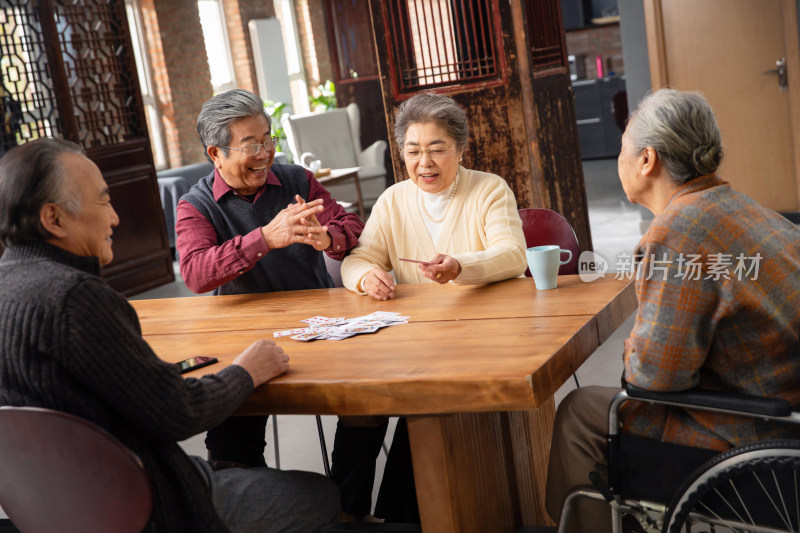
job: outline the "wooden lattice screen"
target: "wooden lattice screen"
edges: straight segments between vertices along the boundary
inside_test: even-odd
[[[45,136],[60,136],[63,130],[56,101],[56,92],[48,64],[43,33],[32,2],[16,2],[16,6],[5,4],[0,9],[0,90],[2,98],[0,102],[4,119],[2,133],[0,137],[0,156],[9,149],[27,140]]]
[[[528,0],[524,2],[527,21],[527,33],[530,46],[531,67],[535,75],[551,69],[558,68],[566,69],[567,65],[566,50],[564,35],[561,19],[559,0]]]
[[[462,89],[472,83],[502,83],[505,76],[503,54],[497,11],[497,0],[390,0],[387,4],[388,24],[392,29],[387,36],[396,66],[392,73],[396,95],[411,94],[421,90],[438,88],[455,85]]]
[[[109,186],[112,200],[121,222],[114,232],[114,261],[103,269],[103,275],[113,287],[126,294],[134,294],[174,279],[171,260],[137,76],[137,71],[127,24],[124,0],[1,0],[0,5],[0,112],[4,120],[0,133],[0,156],[16,145],[45,136],[64,138],[83,145],[87,155],[99,168]]]
[[[0,154],[22,142],[44,136],[66,137],[88,148],[112,144],[148,135],[139,108],[132,104],[138,90],[135,78],[131,75],[136,69],[128,42],[124,3],[101,0],[56,0],[50,3],[51,16],[41,16],[41,1],[4,0],[0,13],[0,69],[4,126],[0,143]]]

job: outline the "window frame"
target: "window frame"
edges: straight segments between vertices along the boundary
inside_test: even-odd
[[[227,29],[227,26],[223,2],[220,0],[197,0],[198,14],[200,14],[200,2],[216,3],[217,8],[222,40],[227,66],[230,81],[219,85],[214,85],[212,70],[211,59],[209,55],[209,44],[206,40],[206,35],[204,30],[203,35],[204,46],[211,76],[211,83],[214,95],[239,87],[237,86],[236,77]],[[201,18],[201,28],[202,26],[202,16]]]
[[[463,92],[471,89],[480,88],[485,89],[508,84],[509,75],[506,67],[505,48],[502,37],[502,27],[500,11],[498,0],[486,0],[487,14],[490,20],[483,28],[489,30],[489,36],[494,47],[496,71],[493,75],[473,78],[461,78],[451,81],[437,83],[421,84],[405,87],[398,78],[399,65],[398,56],[399,52],[394,41],[396,35],[402,39],[402,29],[392,25],[391,16],[408,9],[408,3],[416,0],[387,0],[383,13],[384,25],[387,29],[385,37],[387,49],[391,52],[388,58],[389,66],[389,74],[394,100],[399,101],[407,99],[420,92],[429,91],[444,93]],[[450,22],[451,27],[455,27],[455,18],[451,17]],[[408,25],[410,19],[406,18],[403,23]],[[398,7],[401,2],[405,4],[404,8]],[[409,50],[414,51],[413,45]]]
[[[155,85],[148,45],[144,32],[144,27],[139,0],[125,0],[125,4],[133,51],[138,73],[141,97],[150,141],[153,160],[156,170],[166,169],[169,165],[168,158],[168,150],[163,123],[163,118]]]

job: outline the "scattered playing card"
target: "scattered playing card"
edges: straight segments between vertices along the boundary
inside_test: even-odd
[[[322,316],[316,316],[308,319],[301,320],[301,322],[305,322],[312,326],[317,326],[337,324],[345,320],[344,317],[331,318]]]
[[[372,333],[378,330],[382,326],[372,323],[356,323],[358,324],[349,325],[346,330],[347,332],[356,333]]]
[[[307,328],[298,328],[294,329],[276,332],[273,334],[275,338],[294,335],[308,331],[307,330]]]
[[[365,317],[381,318],[394,318],[396,317],[401,313],[393,312],[376,311]]]
[[[377,311],[367,315],[348,319],[344,317],[333,318],[321,316],[316,316],[300,321],[307,323],[308,327],[276,332],[272,335],[276,337],[289,336],[293,339],[302,341],[319,340],[325,339],[330,340],[342,340],[358,334],[373,333],[384,327],[400,324],[407,323],[409,316],[403,316],[396,312]]]
[[[296,340],[305,341],[309,341],[318,338],[323,332],[308,330],[304,332],[290,337],[291,338]]]
[[[326,335],[325,339],[330,340],[343,340],[356,335],[357,333],[336,332],[338,333],[333,333]]]

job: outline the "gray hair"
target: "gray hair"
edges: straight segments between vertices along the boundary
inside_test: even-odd
[[[395,119],[395,139],[399,149],[403,150],[406,132],[409,126],[420,123],[434,122],[444,129],[450,137],[454,139],[458,151],[462,151],[466,148],[468,140],[468,128],[466,112],[450,97],[430,92],[416,94],[404,102],[398,108]]]
[[[49,239],[53,236],[42,226],[39,213],[45,204],[54,203],[75,216],[80,214],[82,207],[79,191],[67,186],[65,168],[60,159],[61,155],[67,153],[85,154],[83,148],[75,143],[55,138],[40,138],[11,149],[0,160],[0,238],[7,247]]]
[[[208,146],[219,146],[224,154],[228,158],[231,140],[230,125],[235,121],[257,115],[265,116],[271,130],[271,120],[264,107],[264,103],[258,95],[243,89],[234,89],[215,96],[203,104],[197,119],[197,128],[203,147],[206,158],[211,161],[207,153]]]
[[[707,100],[697,92],[684,92],[669,88],[664,88],[647,95],[640,103],[637,109],[631,116],[627,130],[627,137],[638,152],[649,146],[653,147],[673,181],[682,184],[692,179],[715,172],[721,164],[723,157],[721,135],[713,112]]]

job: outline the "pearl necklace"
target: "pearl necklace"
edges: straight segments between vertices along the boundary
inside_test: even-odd
[[[417,188],[417,197],[418,205],[422,214],[431,222],[435,224],[439,224],[443,222],[446,216],[455,194],[458,187],[459,179],[459,173],[458,170],[455,179],[454,184],[449,197],[447,206],[441,218],[435,219],[427,210],[424,203],[424,200],[420,194],[420,187]]]

